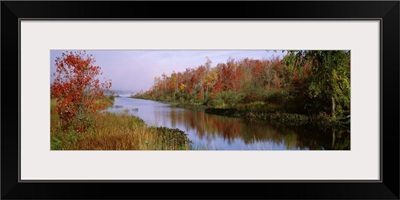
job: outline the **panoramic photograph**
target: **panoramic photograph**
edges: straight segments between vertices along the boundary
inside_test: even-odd
[[[350,93],[351,50],[267,50],[50,50],[50,150],[232,150],[236,151],[245,150],[261,151],[268,150],[350,150]]]

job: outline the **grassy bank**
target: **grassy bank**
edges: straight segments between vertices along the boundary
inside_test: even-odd
[[[144,121],[137,117],[124,114],[118,114],[106,113],[97,120],[97,126],[84,133],[78,133],[74,131],[64,132],[61,128],[61,122],[57,114],[54,112],[53,107],[56,103],[53,99],[51,102],[52,107],[51,112],[51,150],[185,150],[189,149],[190,142],[186,134],[182,131],[178,129],[171,129],[163,127],[155,127],[147,126]]]

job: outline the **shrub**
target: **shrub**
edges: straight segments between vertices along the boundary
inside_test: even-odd
[[[244,97],[245,96],[238,92],[235,92],[230,90],[228,91],[222,91],[222,92],[217,94],[216,97],[216,103],[217,101],[220,105],[222,102],[222,107],[226,106],[231,107],[232,107],[241,102]]]
[[[75,131],[80,133],[85,132],[88,128],[93,127],[96,116],[100,114],[100,110],[104,109],[109,105],[104,101],[98,101],[106,98],[104,92],[109,90],[111,83],[106,81],[102,82],[96,77],[102,74],[100,67],[94,65],[95,60],[91,55],[87,55],[85,51],[67,52],[63,53],[61,57],[57,57],[55,61],[56,71],[53,75],[55,77],[54,81],[51,85],[51,97],[57,100],[57,102],[54,107],[56,113],[59,115],[64,131],[66,131],[72,128]]]

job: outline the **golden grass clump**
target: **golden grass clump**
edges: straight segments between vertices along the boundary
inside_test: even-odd
[[[61,128],[61,123],[57,116],[52,109],[51,118],[51,150],[188,150],[190,145],[190,141],[185,133],[178,129],[171,129],[163,127],[150,127],[146,125],[144,121],[137,117],[124,114],[120,114],[106,113],[96,121],[97,126],[85,133],[78,133],[74,131],[63,132]]]

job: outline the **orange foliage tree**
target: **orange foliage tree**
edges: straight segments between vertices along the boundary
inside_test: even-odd
[[[111,84],[111,80],[101,82],[97,76],[102,75],[101,68],[94,65],[95,61],[94,57],[83,51],[68,52],[68,51],[55,59],[56,72],[52,74],[54,77],[54,81],[51,85],[51,97],[56,99],[55,111],[60,117],[63,129],[66,130],[72,129],[81,133],[86,131],[95,125],[95,118],[100,115],[100,110],[107,108],[107,102],[101,100],[105,100],[105,92],[110,90]]]

